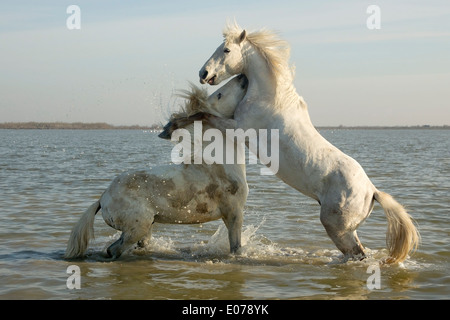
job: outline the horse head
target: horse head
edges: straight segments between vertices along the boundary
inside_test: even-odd
[[[244,67],[242,49],[244,41],[247,35],[246,30],[242,30],[236,25],[233,26],[228,26],[224,32],[224,42],[217,48],[213,54],[199,71],[200,83],[204,84],[207,83],[211,85],[215,85],[232,76],[243,72],[243,65]]]
[[[172,133],[177,129],[186,128],[192,125],[196,121],[201,121],[208,125],[208,119],[212,116],[223,118],[231,119],[238,104],[242,100],[246,93],[248,85],[248,81],[246,75],[239,75],[231,80],[213,93],[208,96],[206,89],[199,88],[191,83],[191,91],[182,91],[180,96],[186,99],[185,105],[180,112],[172,114],[169,121],[164,127],[163,131],[159,135],[160,138],[167,139],[171,139]],[[207,125],[203,128],[207,129]]]

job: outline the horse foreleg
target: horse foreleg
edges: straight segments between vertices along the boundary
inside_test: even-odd
[[[228,216],[223,218],[223,220],[228,230],[228,234],[230,246],[230,252],[232,253],[236,253],[241,247],[241,236],[243,220],[243,215],[241,210],[240,212]]]
[[[147,234],[142,239],[137,242],[137,246],[140,248],[145,248],[150,244],[152,233],[153,224],[152,224]]]

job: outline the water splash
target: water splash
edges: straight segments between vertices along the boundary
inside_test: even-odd
[[[370,265],[377,264],[389,255],[386,249],[375,249],[365,248],[367,258],[361,261],[347,260],[340,251],[336,249],[301,248],[284,246],[268,239],[265,235],[258,232],[266,221],[264,217],[259,225],[248,225],[243,228],[241,239],[242,248],[235,254],[230,254],[229,247],[228,231],[224,224],[220,224],[215,232],[208,239],[183,247],[169,236],[153,237],[147,247],[142,248],[135,246],[127,250],[120,259],[133,259],[146,257],[160,259],[180,260],[188,262],[197,262],[211,264],[223,263],[227,264],[264,265],[274,265],[303,264],[337,266],[344,265],[358,267],[366,267]],[[408,260],[397,267],[404,269],[416,269],[424,266],[414,260]],[[106,248],[120,237],[121,232],[117,231],[116,233],[108,237],[107,244],[103,247],[102,252],[106,252]]]
[[[182,247],[178,245],[169,237],[153,237],[147,248],[140,248],[134,247],[123,254],[144,256],[149,255],[164,259],[178,259],[186,261],[191,261],[209,263],[231,263],[265,265],[283,265],[293,263],[322,264],[342,263],[342,254],[337,250],[328,250],[324,249],[308,251],[300,248],[285,247],[274,242],[269,239],[264,235],[257,232],[265,222],[264,218],[259,225],[248,225],[243,228],[241,239],[241,247],[237,254],[230,254],[229,249],[228,231],[226,227],[221,224],[212,236],[206,241],[200,241],[186,247]],[[112,237],[111,243],[120,236],[120,231]]]

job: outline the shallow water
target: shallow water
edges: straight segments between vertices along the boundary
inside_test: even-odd
[[[379,204],[358,232],[369,257],[363,261],[345,261],[326,234],[319,220],[319,204],[285,185],[274,176],[259,176],[260,165],[247,165],[250,192],[245,212],[242,251],[239,255],[229,255],[227,234],[222,222],[218,221],[197,225],[155,225],[151,246],[143,249],[131,249],[115,262],[104,258],[104,249],[120,235],[104,223],[99,214],[95,221],[95,236],[86,259],[66,261],[63,257],[70,230],[90,204],[96,200],[116,175],[126,170],[146,168],[169,163],[172,145],[149,132],[118,130],[104,131],[36,130],[0,130],[0,219],[2,227],[0,233],[0,299],[446,299],[450,297],[449,189],[450,165],[450,130],[340,130],[320,130],[327,139],[360,162],[378,189],[389,193],[406,206],[419,225],[422,241],[419,250],[401,265],[381,267],[380,272],[380,289],[369,286],[370,268],[387,255],[385,248],[386,218]],[[80,271],[80,289],[69,289],[67,267],[77,265]]]

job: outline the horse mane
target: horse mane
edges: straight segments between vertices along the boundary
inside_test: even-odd
[[[275,106],[282,107],[286,105],[297,104],[303,109],[307,109],[307,105],[304,101],[297,93],[293,83],[295,71],[295,67],[289,64],[290,52],[290,46],[288,42],[280,38],[276,32],[264,28],[260,30],[251,32],[246,34],[246,40],[251,44],[254,49],[258,51],[266,62],[273,77],[276,83]],[[223,32],[225,44],[230,42],[239,43],[243,29],[235,22],[228,22]],[[243,59],[246,59],[245,54]]]
[[[201,88],[197,86],[192,83],[190,83],[191,90],[180,90],[177,96],[186,100],[184,106],[181,106],[181,110],[172,114],[170,117],[171,120],[182,118],[186,118],[199,112],[206,111],[208,108],[207,100],[208,96],[207,90],[205,88]]]
[[[175,130],[188,127],[196,121],[203,121],[204,117],[203,114],[208,112],[208,94],[206,89],[200,88],[192,83],[190,83],[191,90],[180,90],[177,96],[185,100],[184,105],[180,106],[180,110],[171,114],[167,123],[164,127],[162,138],[170,139],[172,134]]]
[[[247,33],[246,39],[262,56],[265,60],[276,80],[281,79],[285,82],[287,80],[292,81],[294,68],[289,66],[290,50],[290,46],[288,42],[280,38],[276,32],[264,28],[260,30]],[[239,42],[239,38],[243,30],[236,22],[228,22],[223,32],[224,41],[227,43],[234,42]]]

